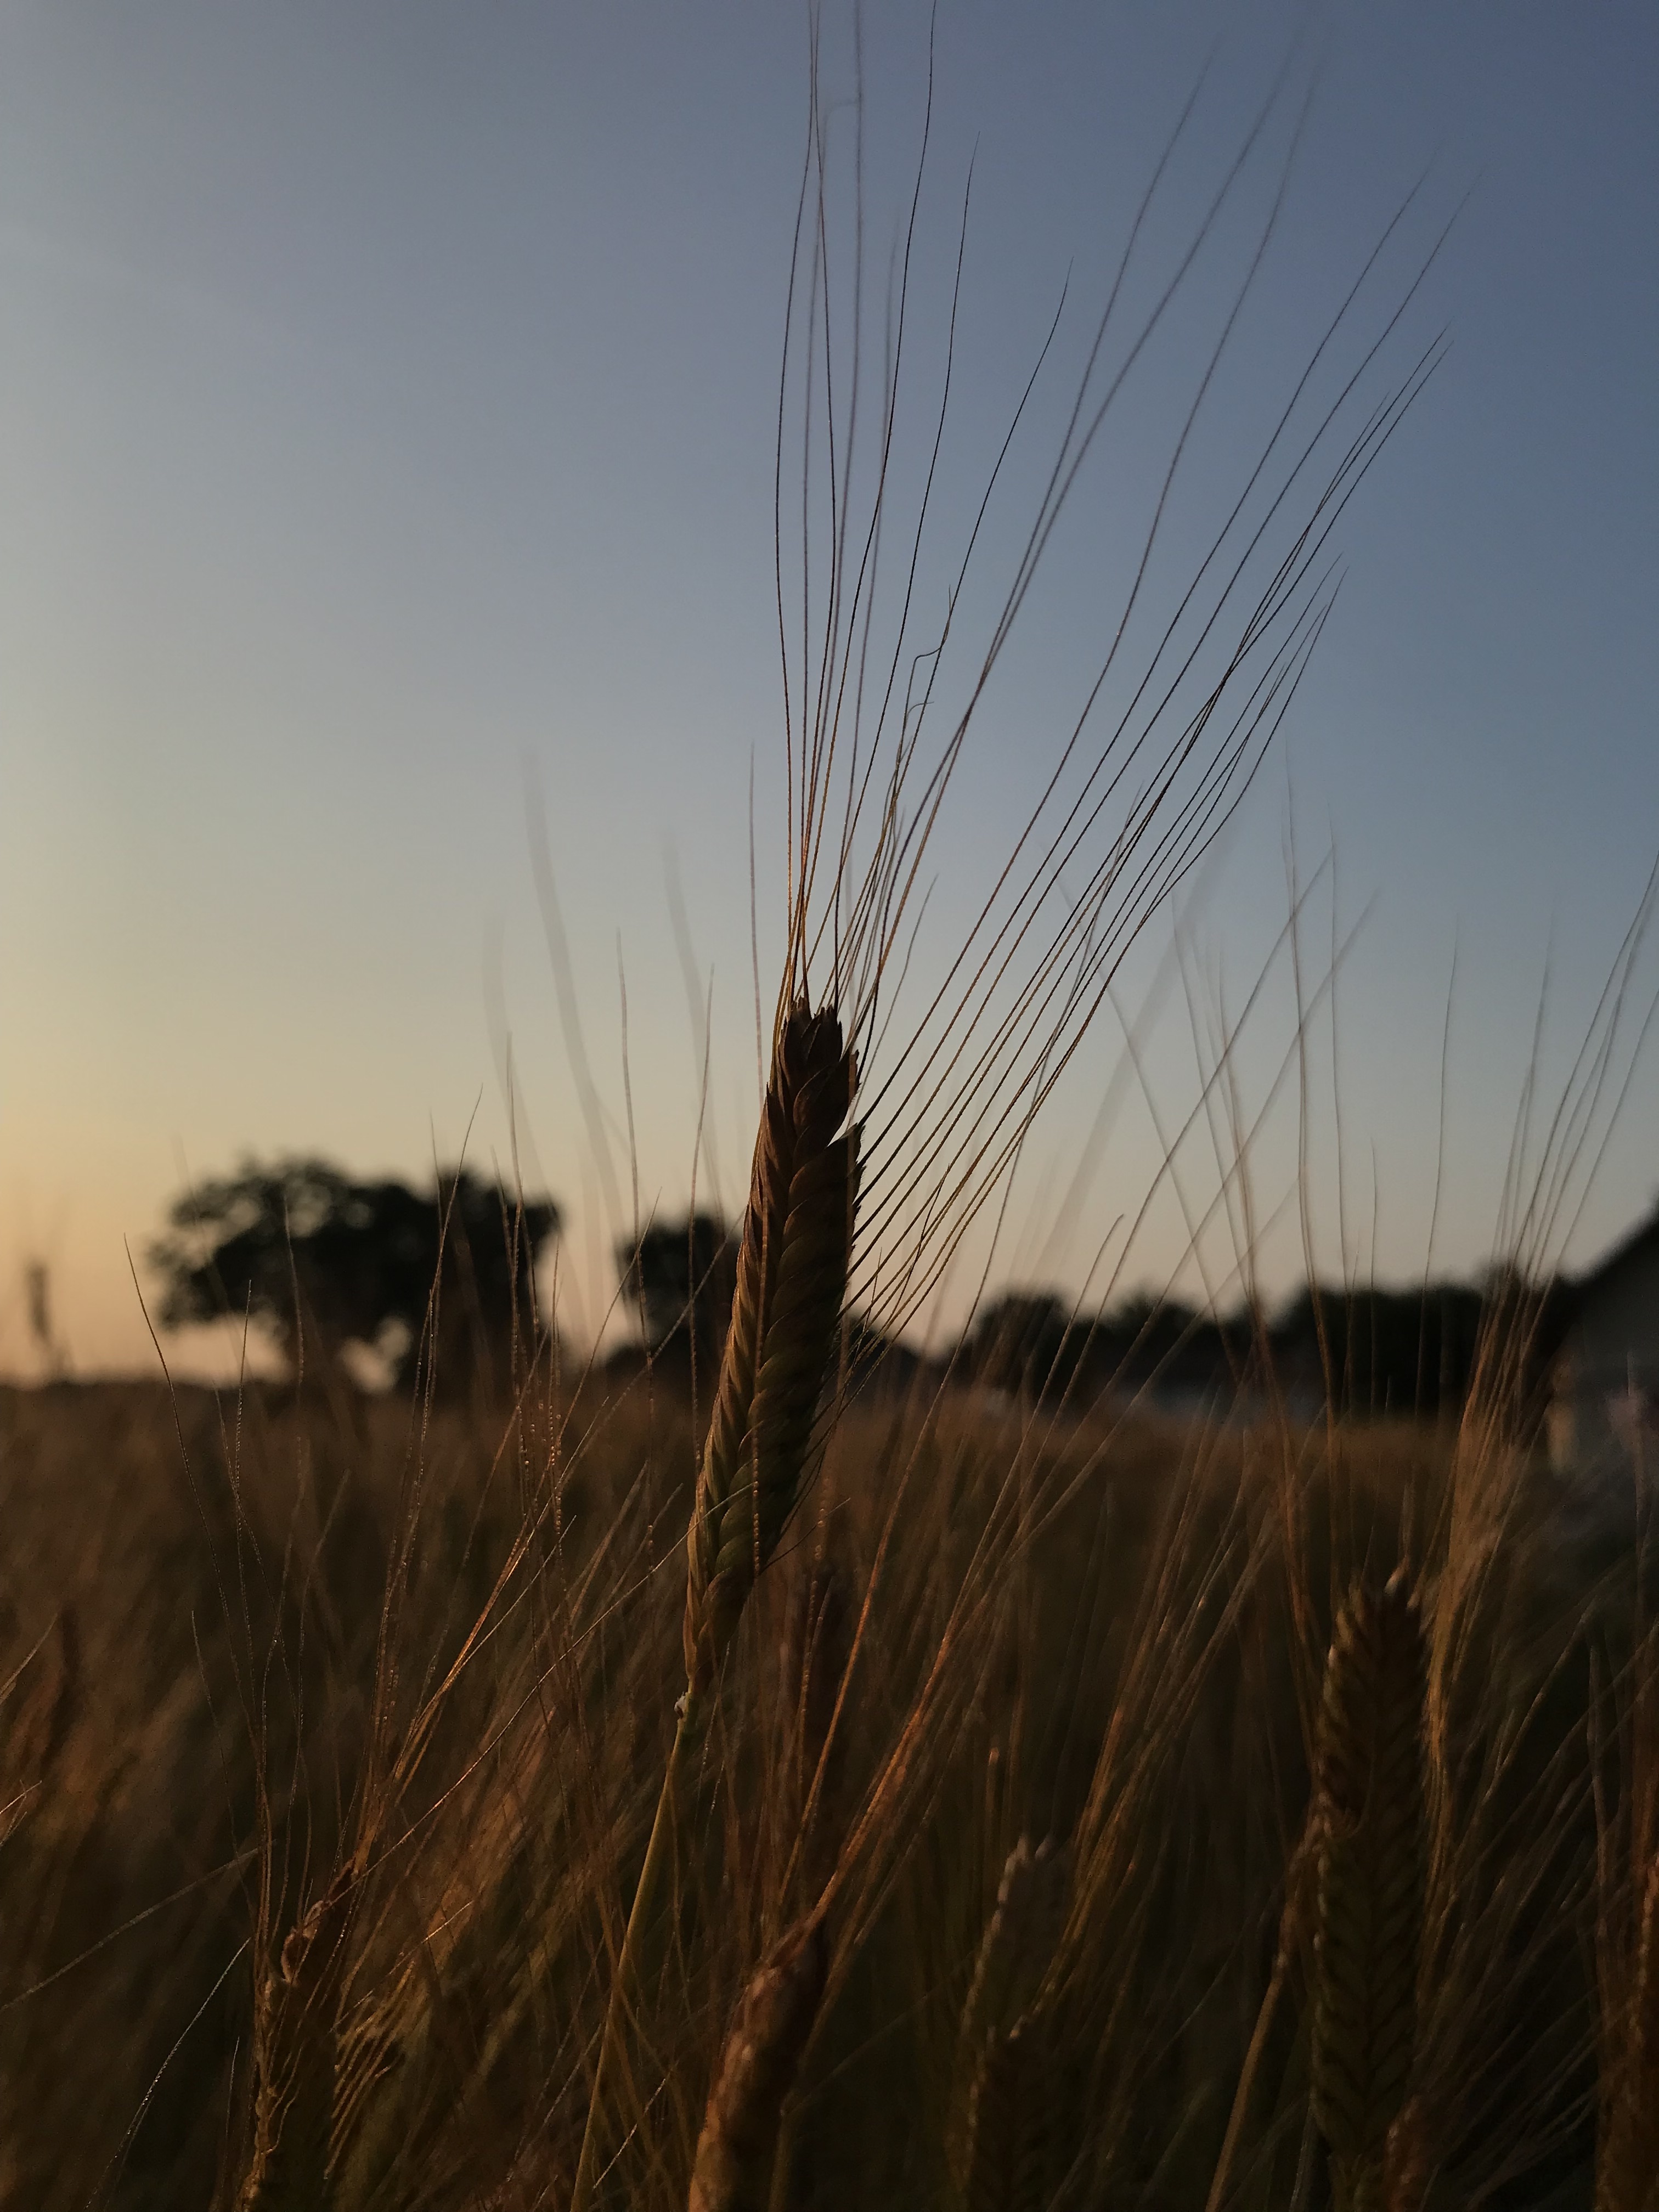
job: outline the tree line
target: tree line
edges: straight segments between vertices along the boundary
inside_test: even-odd
[[[524,1371],[547,1322],[537,1302],[537,1270],[562,1227],[558,1205],[463,1167],[441,1170],[423,1191],[395,1179],[357,1180],[322,1159],[301,1158],[243,1166],[180,1197],[148,1255],[161,1286],[157,1319],[167,1330],[230,1317],[262,1339],[290,1376],[337,1376],[366,1352],[393,1389],[501,1397]],[[1443,1282],[1406,1290],[1304,1288],[1273,1315],[1208,1316],[1171,1298],[1126,1300],[1105,1312],[1082,1315],[1048,1292],[1010,1292],[981,1306],[962,1338],[926,1361],[855,1319],[848,1325],[856,1366],[908,1380],[921,1366],[1025,1401],[1084,1406],[1114,1389],[1204,1401],[1254,1380],[1356,1413],[1439,1415],[1461,1407],[1469,1390],[1493,1300],[1522,1292],[1519,1285]],[[736,1238],[718,1214],[701,1212],[653,1225],[615,1249],[618,1286],[635,1322],[635,1343],[617,1357],[712,1377],[724,1343],[736,1280]],[[1567,1317],[1565,1291],[1532,1293],[1538,1388]]]

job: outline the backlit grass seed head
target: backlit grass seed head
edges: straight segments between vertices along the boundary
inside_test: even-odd
[[[867,254],[862,125],[833,127],[817,31],[780,380],[774,481],[776,605],[783,679],[787,832],[781,1016],[805,1001],[836,1012],[859,1059],[865,1180],[853,1291],[869,1320],[898,1332],[933,1296],[970,1225],[1011,1176],[1036,1115],[1071,1062],[1134,939],[1203,858],[1245,794],[1294,696],[1337,591],[1330,532],[1441,355],[1434,339],[1402,368],[1391,366],[1393,335],[1437,246],[1389,312],[1363,305],[1404,235],[1407,200],[1328,318],[1281,414],[1243,449],[1193,564],[1176,553],[1171,527],[1250,291],[1272,258],[1300,128],[1282,71],[1204,201],[1178,215],[1167,195],[1200,127],[1196,92],[1176,124],[1094,305],[1080,317],[1062,292],[1000,403],[1001,429],[970,463],[966,509],[943,488],[973,314],[969,179],[939,234],[929,161],[933,75],[909,205],[890,262]],[[939,854],[997,704],[1000,665],[1044,596],[1066,511],[1116,447],[1133,451],[1150,427],[1136,410],[1156,388],[1169,464],[1118,520],[1126,552],[1048,727],[1019,727],[1029,783],[1007,815],[1000,860],[928,915]],[[1206,295],[1198,342],[1176,309],[1231,221],[1251,225],[1243,282]],[[911,283],[948,239],[955,268],[947,313],[920,316]],[[1177,225],[1172,264],[1149,287],[1140,281],[1166,219]]]
[[[958,2034],[948,2154],[957,2185],[966,2203],[1002,2203],[998,2191],[1030,2166],[1034,2083],[1030,2080],[1038,2035],[1033,2006],[1050,1967],[1070,1900],[1070,1854],[1046,1838],[1035,1850],[1023,1836],[1006,1860],[995,1907],[981,1942]]]
[[[964,533],[962,508],[933,496],[950,404],[966,244],[965,181],[950,309],[931,380],[908,337],[913,250],[922,266],[926,120],[908,215],[885,280],[866,262],[861,131],[846,167],[833,153],[815,31],[810,112],[785,325],[775,460],[775,554],[783,680],[786,851],[781,975],[731,1323],[690,1520],[683,1645],[688,1688],[614,1980],[571,2206],[589,2212],[626,2028],[681,1819],[697,1712],[800,1495],[848,1284],[872,1328],[896,1333],[934,1294],[969,1227],[1012,1173],[1036,1115],[1065,1073],[1135,937],[1210,848],[1247,790],[1299,684],[1337,587],[1327,540],[1348,499],[1440,356],[1437,340],[1379,392],[1365,390],[1404,301],[1361,350],[1350,343],[1351,311],[1407,210],[1389,223],[1359,278],[1333,311],[1283,413],[1240,460],[1205,551],[1163,605],[1165,521],[1194,430],[1276,229],[1297,134],[1277,79],[1149,305],[1136,281],[1161,183],[1197,102],[1188,102],[1128,228],[1099,310],[1073,332],[1061,300],[985,460]],[[1036,742],[1030,794],[1015,807],[1000,860],[935,938],[923,932],[936,864],[931,848],[974,726],[1068,504],[1146,349],[1188,345],[1167,312],[1281,125],[1277,182],[1267,182],[1243,284],[1217,297],[1198,353],[1173,365],[1183,391],[1172,458],[1133,529],[1135,552],[1047,743]],[[1020,432],[1035,393],[1056,435],[1033,467]],[[1042,372],[1057,339],[1073,363],[1051,393]],[[981,574],[1000,541],[1000,577]]]
[[[256,2076],[253,2144],[238,2202],[239,2212],[325,2212],[332,2201],[330,2172],[338,2053],[337,2015],[354,1899],[349,1886],[337,1883],[286,1936],[277,1969],[267,1974],[256,2010],[254,2044]]]
[[[822,2000],[827,1970],[827,1949],[820,1923],[791,1929],[758,1970],[745,1991],[738,2020],[726,2043],[698,2143],[687,2212],[763,2212],[769,2202],[781,2115]]]
[[[778,1035],[757,1140],[739,1251],[735,1301],[691,1517],[684,1642],[688,1682],[698,1692],[714,1679],[756,1578],[769,1562],[799,1495],[824,1378],[833,1356],[850,1261],[859,1179],[859,1128],[847,1125],[856,1080],[856,1064],[833,1007],[813,1012],[802,998],[791,1006]]]
[[[994,1912],[982,1941],[963,2020],[963,2041],[976,2046],[992,2030],[1007,2031],[1034,2000],[1052,1960],[1069,1901],[1071,1855],[1048,1838],[1035,1848],[1022,1836],[1006,1860]]]
[[[1357,2204],[1378,2184],[1389,2130],[1406,2101],[1416,2033],[1416,1993],[1423,1929],[1425,1832],[1423,1751],[1425,1651],[1418,1607],[1401,1569],[1379,1595],[1361,1583],[1339,1615],[1326,1670],[1316,1759],[1320,1839],[1312,2058],[1314,2118],[1330,2150],[1338,2197]]]
[[[780,1012],[740,1242],[733,1306],[688,1531],[683,1650],[688,1686],[618,1963],[572,2197],[573,2212],[586,2212],[598,2185],[606,2099],[620,2059],[625,2011],[619,1993],[631,1985],[650,1934],[678,1822],[677,1787],[697,1723],[699,1703],[716,1678],[755,1583],[770,1560],[802,1491],[823,1382],[836,1344],[851,1257],[859,1181],[859,1124],[849,1121],[859,1070],[833,1003],[814,1012],[804,988]],[[706,2204],[747,2202],[711,2191]]]

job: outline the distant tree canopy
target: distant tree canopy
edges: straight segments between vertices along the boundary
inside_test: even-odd
[[[653,1353],[661,1354],[694,1341],[699,1367],[717,1361],[723,1349],[735,1291],[738,1243],[720,1216],[701,1212],[648,1228],[635,1244],[631,1239],[618,1242],[615,1255],[621,1287],[636,1313],[642,1339]]]
[[[1495,1274],[1478,1284],[1444,1281],[1404,1289],[1322,1285],[1297,1291],[1273,1316],[1206,1314],[1173,1297],[1128,1296],[1102,1312],[1081,1311],[1044,1287],[1007,1291],[980,1305],[957,1344],[932,1357],[933,1370],[1030,1403],[1081,1412],[1109,1394],[1172,1404],[1224,1406],[1272,1384],[1304,1407],[1327,1405],[1346,1418],[1455,1417],[1468,1397],[1488,1344],[1506,1345],[1505,1388],[1539,1411],[1571,1307],[1563,1285],[1525,1283]],[[690,1374],[692,1351],[705,1396],[712,1389],[729,1325],[736,1279],[738,1235],[717,1213],[700,1212],[661,1222],[614,1247],[618,1281],[647,1352],[670,1373]],[[844,1317],[846,1370],[856,1388],[879,1373],[890,1384],[908,1380],[929,1358],[886,1336],[852,1310]]]
[[[1068,1310],[1056,1295],[1035,1292],[1006,1294],[978,1310],[963,1346],[966,1365],[976,1381],[994,1389],[1035,1397],[1064,1390],[1078,1364]]]
[[[246,1163],[236,1176],[211,1182],[179,1200],[168,1212],[170,1234],[151,1246],[148,1257],[162,1280],[159,1321],[168,1329],[246,1313],[297,1372],[302,1354],[332,1364],[349,1345],[369,1346],[386,1359],[398,1385],[409,1384],[422,1356],[434,1356],[437,1387],[447,1392],[508,1385],[513,1343],[528,1344],[533,1334],[533,1273],[538,1254],[560,1227],[558,1207],[545,1196],[526,1200],[465,1169],[441,1171],[434,1191],[420,1194],[398,1181],[358,1182],[319,1158],[291,1158],[270,1164]]]
[[[682,1382],[690,1379],[693,1347],[699,1389],[705,1408],[711,1401],[730,1324],[736,1285],[738,1234],[718,1214],[700,1212],[653,1224],[638,1240],[621,1239],[613,1249],[619,1285],[637,1319],[640,1338],[657,1367]],[[849,1308],[842,1317],[842,1345],[836,1370],[857,1388],[878,1376],[887,1388],[903,1387],[922,1366],[921,1356],[872,1322],[868,1316]],[[638,1357],[635,1347],[622,1347],[615,1356],[625,1362]]]
[[[1407,1290],[1302,1288],[1273,1322],[1271,1337],[1280,1372],[1307,1385],[1322,1388],[1342,1411],[1357,1413],[1435,1414],[1461,1407],[1470,1387],[1487,1302],[1482,1290],[1474,1285],[1446,1283]]]
[[[1064,1399],[1080,1407],[1107,1389],[1135,1390],[1150,1384],[1202,1391],[1222,1388],[1239,1367],[1242,1331],[1200,1316],[1176,1300],[1132,1299],[1104,1314],[1077,1314],[1054,1294],[1038,1291],[1006,1294],[980,1309],[961,1349],[966,1367],[975,1381],[1019,1396],[1053,1401]]]
[[[1041,1291],[1010,1292],[981,1308],[957,1351],[959,1366],[975,1381],[1022,1397],[1083,1407],[1109,1389],[1224,1396],[1238,1384],[1261,1384],[1264,1357],[1279,1387],[1352,1417],[1455,1415],[1468,1399],[1487,1344],[1505,1345],[1504,1387],[1536,1411],[1571,1307],[1563,1288],[1493,1278],[1480,1285],[1444,1282],[1407,1289],[1304,1287],[1261,1328],[1243,1312],[1217,1321],[1173,1300],[1133,1299],[1096,1316],[1075,1315],[1056,1296]]]
[[[1405,1290],[1370,1288],[1301,1290],[1277,1318],[1270,1337],[1281,1372],[1323,1384],[1340,1409],[1354,1414],[1455,1415],[1475,1386],[1478,1371],[1501,1345],[1502,1390],[1533,1414],[1542,1413],[1550,1371],[1573,1308],[1571,1289],[1559,1280],[1535,1284],[1499,1269],[1478,1284],[1443,1281]]]

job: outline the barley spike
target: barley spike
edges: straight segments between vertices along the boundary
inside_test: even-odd
[[[856,1064],[832,1008],[812,1012],[803,998],[791,1008],[779,1033],[761,1122],[738,1256],[737,1290],[690,1523],[684,1640],[688,1682],[694,1697],[707,1687],[720,1667],[757,1576],[770,1559],[798,1497],[823,1380],[833,1352],[848,1271],[859,1174],[859,1127],[846,1124],[856,1081]]]
[[[1358,1584],[1340,1613],[1326,1669],[1316,1757],[1320,1838],[1312,2053],[1312,2111],[1328,2149],[1338,2212],[1358,2212],[1379,2196],[1388,2131],[1406,2102],[1416,2033],[1416,1988],[1421,1950],[1425,1844],[1422,1741],[1425,1678],[1424,1645],[1417,1606],[1401,1569],[1379,1594]]]
[[[828,1960],[821,1924],[811,1923],[791,1929],[763,1963],[745,1990],[737,2022],[727,2039],[698,2142],[687,2212],[764,2212],[769,2203],[783,2105],[793,2084],[823,1996]]]
[[[812,1011],[803,995],[788,1009],[775,1041],[740,1243],[734,1304],[690,1522],[683,1644],[687,1680],[669,1764],[617,1962],[571,2201],[571,2212],[587,2212],[596,2186],[607,2100],[620,2055],[624,2018],[657,1918],[657,1897],[678,1832],[677,1801],[702,1732],[707,1700],[756,1580],[771,1559],[800,1492],[823,1381],[833,1353],[848,1277],[859,1176],[859,1124],[848,1122],[857,1081],[856,1064],[833,1008]]]
[[[963,2202],[976,2206],[1017,2202],[1016,2167],[1030,2179],[1037,2136],[1046,2141],[1048,2130],[1031,2126],[1036,2090],[1032,2054],[1038,2033],[1030,2008],[1047,1975],[1062,1926],[1069,1895],[1070,1854],[1047,1838],[1033,1851],[1027,1837],[1020,1838],[1005,1862],[996,1905],[982,1939],[959,2029],[948,2148],[954,2179]]]
[[[337,2056],[337,2010],[344,1966],[345,1942],[356,1900],[349,1882],[341,1880],[323,1896],[284,1941],[279,1968],[267,1974],[258,1993],[255,2027],[256,2081],[252,2152],[237,2201],[238,2212],[326,2212],[331,2202],[331,2151]]]

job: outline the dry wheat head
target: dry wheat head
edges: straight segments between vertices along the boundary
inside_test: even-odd
[[[1056,2071],[1046,2046],[1046,2022],[1036,2002],[1053,1960],[1070,1899],[1070,1854],[1047,1838],[1035,1850],[1023,1836],[1005,1861],[995,1909],[984,1933],[959,2030],[946,2151],[960,2201],[977,2212],[1014,2212],[1014,2208],[1038,2203],[1054,2163]]]
[[[737,2022],[727,2040],[699,2139],[688,2203],[690,2212],[763,2212],[769,2201],[782,2112],[823,1995],[828,1952],[820,1923],[810,1923],[793,1928],[768,1956],[745,1990]]]
[[[342,1879],[325,1893],[286,1937],[278,1968],[266,1974],[256,2005],[254,2049],[256,2077],[252,2147],[237,2203],[239,2212],[326,2212],[331,2202],[330,2168],[338,2043],[337,2019],[348,1935],[356,1901],[353,1884]]]
[[[1028,1838],[1021,1836],[1004,1863],[994,1909],[981,1942],[959,2031],[959,2046],[971,2069],[975,2068],[988,2036],[1008,2031],[1032,2003],[1054,1955],[1069,1899],[1070,1855],[1048,1838],[1033,1850]]]
[[[1320,1838],[1312,2060],[1314,2117],[1331,2154],[1333,2180],[1339,2202],[1358,2208],[1380,2191],[1385,2143],[1407,2093],[1416,2033],[1416,1993],[1422,1938],[1425,1844],[1423,1749],[1425,1655],[1419,1611],[1402,1569],[1379,1595],[1361,1583],[1339,1616],[1325,1674],[1316,1759]]]
[[[684,1641],[688,1680],[694,1692],[707,1687],[719,1668],[755,1579],[772,1555],[799,1494],[823,1381],[833,1352],[848,1271],[859,1175],[859,1127],[848,1124],[857,1069],[833,1008],[812,1012],[803,998],[793,1005],[779,1032],[762,1117],[738,1256],[737,1291],[691,1520]]]

